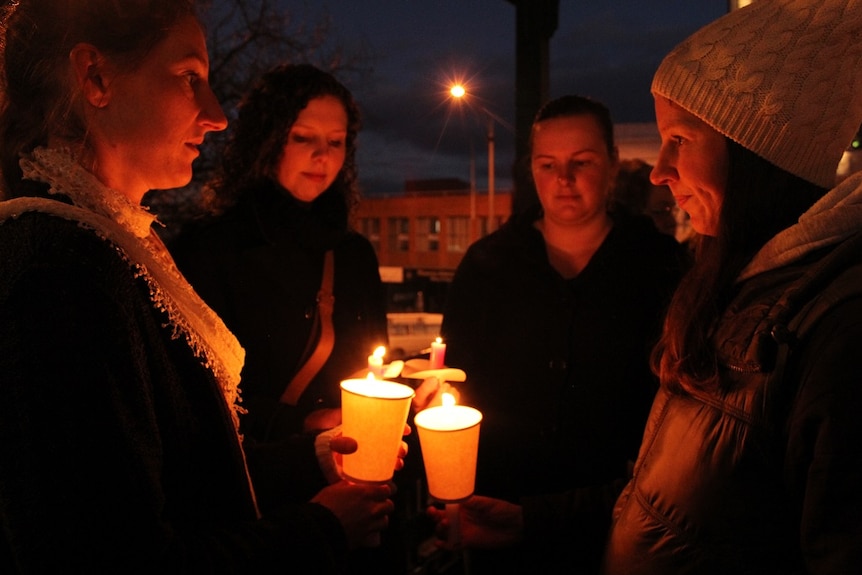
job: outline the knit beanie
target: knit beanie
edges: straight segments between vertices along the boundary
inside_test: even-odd
[[[843,153],[862,123],[862,0],[755,0],[751,5],[733,11],[700,29],[672,50],[661,63],[654,77],[651,90],[656,97],[665,97],[699,118],[719,132],[782,169],[826,189],[834,187],[837,167]]]

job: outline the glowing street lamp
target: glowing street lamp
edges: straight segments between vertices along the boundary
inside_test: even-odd
[[[486,114],[488,122],[487,127],[488,157],[488,233],[493,232],[496,226],[495,221],[494,193],[495,184],[495,158],[494,117],[490,112],[480,105],[481,110]],[[452,97],[459,100],[468,97],[467,91],[464,85],[460,84],[453,84],[449,91]]]

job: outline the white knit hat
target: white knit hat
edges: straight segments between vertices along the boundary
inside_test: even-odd
[[[731,12],[702,28],[680,44],[662,61],[654,77],[652,91],[654,95],[666,97],[706,122],[716,130],[784,170],[825,188],[833,188],[838,162],[862,122],[862,0],[756,0],[751,5]]]

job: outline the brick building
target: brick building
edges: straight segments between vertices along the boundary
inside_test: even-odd
[[[469,184],[457,179],[406,181],[405,191],[392,197],[364,197],[354,215],[354,226],[370,240],[376,251],[384,281],[390,285],[390,307],[392,311],[440,311],[446,285],[471,242],[489,233],[489,198],[486,190],[471,193]],[[493,198],[494,229],[511,215],[511,190],[497,190]]]
[[[472,194],[469,182],[455,178],[406,181],[404,192],[389,196],[368,195],[362,199],[354,216],[354,226],[370,240],[376,251],[384,280],[390,286],[390,311],[424,311],[440,312],[446,287],[468,246],[474,241],[486,235],[491,227],[495,229],[511,215],[513,194],[509,189],[495,190],[493,204],[494,226],[489,226],[489,197],[485,189]],[[658,156],[660,140],[655,123],[615,124],[615,137],[621,158],[639,158],[653,164]]]

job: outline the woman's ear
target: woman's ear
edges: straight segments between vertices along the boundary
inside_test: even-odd
[[[69,56],[76,87],[80,92],[84,100],[94,107],[101,108],[107,106],[110,96],[108,88],[109,84],[106,73],[106,59],[96,47],[90,44],[80,43],[73,47]]]

